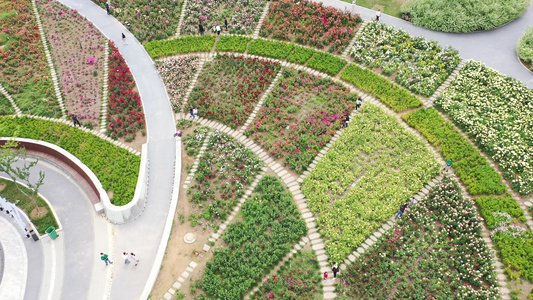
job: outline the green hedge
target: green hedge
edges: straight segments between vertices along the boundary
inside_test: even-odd
[[[426,109],[422,108],[403,115],[402,118],[411,126],[417,129],[427,138],[430,143],[439,148],[440,153],[446,160],[451,159],[454,161],[453,168],[460,179],[466,186],[469,193],[473,195],[482,194],[503,194],[506,190],[506,186],[501,183],[502,177],[473,146],[448,122],[443,119],[434,108]]]
[[[313,55],[316,51],[313,49],[299,46],[295,46],[294,50],[291,52],[287,58],[288,61],[299,64],[305,64]]]
[[[350,64],[342,71],[341,78],[353,84],[363,90],[374,95],[387,105],[397,112],[410,108],[420,107],[422,104],[421,100],[404,89],[369,70],[360,68],[360,67],[354,64]]]
[[[24,117],[0,117],[0,136],[5,137],[16,137],[40,140],[54,144],[64,149],[81,160],[84,164],[94,172],[102,184],[105,191],[112,191],[113,195],[110,200],[113,204],[121,206],[130,202],[133,197],[137,182],[140,165],[140,156],[135,155],[124,149],[94,135],[75,128],[62,123]]]
[[[533,63],[533,26],[531,26],[527,28],[527,29],[519,40],[517,44],[517,51],[518,55],[521,59],[527,63]]]
[[[280,59],[286,59],[293,49],[294,49],[295,45],[293,44],[277,41],[271,41],[260,39],[252,40],[248,46],[248,54],[252,55],[256,55],[273,58]]]
[[[310,60],[308,61],[307,66],[320,71],[326,73],[331,76],[335,76],[347,63],[347,61],[336,56],[328,53],[320,52],[316,52]]]
[[[143,45],[152,58],[159,58],[159,57],[171,55],[179,53],[202,52],[209,52],[215,43],[215,35],[204,35],[202,36],[190,36],[173,39],[169,40],[153,41],[148,42]]]
[[[249,37],[241,36],[237,36],[221,35],[215,46],[215,50],[218,51],[227,51],[245,53],[248,42],[253,38]]]
[[[506,195],[502,197],[492,196],[484,196],[478,197],[474,199],[477,205],[480,209],[480,213],[485,220],[488,228],[493,230],[495,227],[495,219],[493,213],[498,212],[507,213],[513,218],[525,223],[527,221],[524,215],[524,210],[520,208],[520,206],[516,200],[511,197],[513,196],[509,193],[506,193]]]

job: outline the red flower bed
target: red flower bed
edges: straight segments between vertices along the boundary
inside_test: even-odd
[[[189,106],[198,107],[200,117],[218,120],[234,129],[238,126],[243,125],[259,100],[260,96],[268,87],[276,75],[280,67],[278,62],[254,58],[247,58],[243,56],[219,55],[211,62],[206,63],[204,69],[190,95]]]
[[[141,130],[144,135],[145,123],[144,115],[140,97],[137,91],[133,77],[124,59],[112,41],[108,41],[111,52],[109,59],[109,89],[108,112],[108,134],[114,139],[123,138],[129,141],[134,140],[137,131]]]
[[[267,98],[264,105],[260,110],[250,126],[243,134],[250,136],[276,158],[283,158],[289,167],[299,173],[305,171],[319,151],[330,141],[332,137],[341,126],[346,116],[354,109],[357,96],[344,87],[328,79],[324,79],[301,71],[291,70],[285,70],[278,84]]]
[[[348,12],[343,12],[332,7],[324,7],[322,3],[318,3],[306,0],[296,2],[292,0],[280,0],[271,4],[267,17],[264,21],[260,32],[260,36],[295,42],[325,50],[335,53],[341,53],[348,45],[355,34],[357,25],[363,21],[359,15],[353,15]]]

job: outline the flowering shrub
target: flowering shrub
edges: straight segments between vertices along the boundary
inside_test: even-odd
[[[280,179],[272,176],[264,176],[256,187],[253,194],[242,206],[241,213],[243,220],[230,224],[223,238],[228,247],[216,249],[213,254],[213,259],[207,262],[201,283],[197,284],[210,298],[223,299],[242,299],[243,295],[272,267],[278,263],[291,249],[291,248],[307,231],[306,226],[292,199],[292,194],[286,191]]]
[[[510,181],[513,189],[524,195],[533,193],[533,160],[531,156],[533,133],[533,125],[530,121],[533,110],[531,103],[533,96],[533,91],[528,88],[518,81],[487,67],[479,62],[469,61],[435,102],[436,106],[448,113],[453,121],[471,136],[474,140],[499,166],[503,172],[504,178]]]
[[[191,134],[186,135],[183,139],[184,146],[187,154],[189,156],[194,156],[198,155],[201,147],[209,131],[209,127],[196,127]]]
[[[62,123],[24,117],[0,117],[0,137],[16,137],[40,140],[54,144],[64,149],[76,157],[89,168],[93,171],[102,184],[104,190],[112,194],[111,203],[119,206],[127,204],[132,200],[136,186],[140,164],[140,156],[135,155],[126,150],[92,134]]]
[[[328,53],[316,52],[313,56],[307,63],[309,67],[320,71],[326,73],[331,76],[335,76],[347,63],[347,61],[336,56]]]
[[[438,148],[443,157],[454,160],[453,168],[457,175],[466,186],[469,193],[474,195],[479,194],[494,194],[498,195],[506,192],[506,186],[501,181],[501,176],[473,146],[449,123],[442,118],[435,109],[431,108],[427,109],[422,108],[405,114],[402,117],[408,124],[421,132],[428,140],[432,144]]]
[[[255,39],[250,42],[248,49],[248,54],[252,55],[256,55],[263,56],[280,59],[284,59],[291,53],[295,46],[294,44],[277,41],[272,41],[260,39]]]
[[[108,133],[113,139],[122,138],[129,140],[134,140],[136,133],[139,130],[145,133],[145,123],[143,110],[141,100],[136,88],[134,80],[132,75],[122,56],[112,41],[108,41],[111,53],[109,57],[109,80],[108,129]]]
[[[430,192],[428,197],[414,206],[409,208],[393,229],[386,233],[380,239],[341,274],[345,297],[352,299],[499,299],[498,281],[491,265],[491,256],[488,248],[482,239],[480,219],[476,215],[475,209],[469,201],[463,199],[458,185],[447,177]]]
[[[380,68],[385,76],[395,75],[395,81],[399,84],[418,94],[430,97],[442,83],[449,77],[461,60],[457,51],[449,47],[445,49],[441,48],[436,41],[428,41],[421,37],[412,37],[402,29],[397,30],[380,22],[370,22],[363,30],[356,40],[350,53],[356,62],[361,63],[370,68]]]
[[[423,188],[425,184],[439,173],[440,166],[431,152],[421,141],[398,124],[397,120],[370,103],[366,103],[350,122],[348,127],[305,179],[302,184],[301,189],[307,199],[308,208],[316,215],[320,232],[325,238],[326,249],[332,261],[342,261],[352,252],[374,231],[397,211],[399,206],[415,193]]]
[[[224,221],[231,212],[233,208],[244,194],[246,188],[250,186],[262,167],[262,163],[260,159],[254,155],[252,151],[248,149],[226,134],[222,133],[217,130],[210,135],[205,153],[200,157],[198,168],[194,176],[194,180],[191,186],[187,191],[189,201],[200,205],[189,217],[192,227],[199,223],[203,224],[206,222],[212,224],[221,220]],[[186,148],[190,146],[190,142],[199,140],[193,137],[186,142]],[[200,146],[196,141],[196,146]],[[200,219],[204,221],[197,221]]]
[[[227,55],[219,55],[211,62],[206,62],[202,73],[199,77],[190,95],[189,105],[198,108],[200,117],[208,118],[218,120],[234,129],[244,123],[253,110],[261,95],[268,87],[276,75],[280,67],[278,62],[274,62],[255,58],[247,58],[243,56],[238,57]]]
[[[502,213],[508,213],[510,217],[514,218],[517,221],[526,222],[526,219],[524,215],[524,211],[520,207],[517,201],[513,199],[511,194],[507,193],[504,197],[488,196],[483,196],[475,198],[474,199],[477,205],[480,209],[480,213],[485,220],[488,228],[493,229],[496,227],[497,221],[497,214]]]
[[[11,115],[15,113],[14,107],[13,107],[8,99],[2,94],[0,94],[0,116],[7,115]]]
[[[152,58],[159,58],[159,57],[171,55],[179,53],[202,52],[208,52],[212,48],[215,43],[215,37],[212,35],[204,35],[202,36],[191,36],[172,39],[168,40],[158,41],[152,41],[144,44],[145,48]]]
[[[285,164],[298,173],[305,171],[319,151],[328,143],[344,121],[346,115],[350,113],[355,107],[356,95],[351,93],[348,89],[328,79],[309,74],[300,70],[284,69],[278,84],[274,87],[271,94],[266,99],[249,128],[245,130],[244,135],[251,137],[254,141],[261,145],[272,155],[276,158],[284,158]]]
[[[76,11],[69,8],[54,0],[39,0],[37,5],[40,11],[43,24],[55,63],[64,97],[65,106],[70,115],[76,115],[79,121],[90,126],[98,126],[100,114],[102,85],[103,63],[106,54],[104,48],[106,40],[100,31]]]
[[[285,262],[277,272],[275,276],[267,280],[259,287],[259,291],[255,292],[252,299],[266,299],[270,298],[281,299],[316,299],[322,296],[321,276],[319,275],[320,269],[316,256],[312,251],[298,251],[290,260]]]
[[[34,17],[31,1],[12,0],[4,1],[0,4],[1,9],[0,22],[0,82],[6,90],[13,98],[19,108],[26,114],[32,114],[49,117],[61,117],[61,110],[55,98],[49,69],[46,61],[38,27]]]
[[[341,79],[345,80],[351,83],[365,91],[372,94],[394,110],[398,112],[409,108],[413,108],[422,106],[421,100],[415,96],[410,94],[408,91],[394,84],[382,77],[369,70],[363,69],[354,64],[350,64],[345,68],[341,74]]]
[[[167,92],[169,96],[171,104],[175,112],[179,112],[182,106],[183,98],[197,70],[199,61],[197,57],[172,57],[168,59],[156,61],[156,67],[166,87]]]
[[[197,34],[199,31],[199,23],[201,23],[206,31],[211,30],[214,26],[219,25],[223,31],[232,34],[251,34],[255,29],[264,9],[265,1],[260,0],[225,1],[221,0],[197,0],[193,1],[189,1],[187,5],[184,9],[184,18],[181,30],[181,34]],[[228,29],[225,31],[224,22],[225,18],[228,23]]]
[[[354,35],[358,24],[363,21],[359,15],[353,15],[348,12],[343,12],[332,7],[324,7],[322,3],[306,0],[296,2],[291,0],[281,0],[276,2],[271,3],[268,14],[264,21],[260,32],[260,36],[289,41],[311,46],[334,53],[341,53],[347,47]]]
[[[244,53],[246,50],[248,42],[253,39],[251,37],[239,36],[221,35],[215,46],[215,51],[224,51],[239,52]]]
[[[130,23],[129,29],[136,38],[141,42],[166,39],[176,34],[180,16],[182,1],[176,0],[113,0],[110,9],[110,13],[118,19],[122,24]],[[105,4],[108,0],[91,0],[95,3],[105,9]]]

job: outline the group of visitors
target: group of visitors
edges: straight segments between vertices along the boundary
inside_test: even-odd
[[[341,127],[343,128],[347,128],[349,124],[350,120],[350,117],[349,112],[346,116],[344,121]],[[357,110],[361,107],[362,103],[362,101],[361,97],[357,97],[359,98],[356,101],[356,105],[355,109]]]
[[[139,261],[140,261],[133,252],[127,253],[129,252],[123,252],[122,257],[124,260],[124,262],[126,265],[131,263],[131,261],[135,261],[135,266],[137,266]],[[101,258],[101,260],[105,262],[106,266],[110,265],[108,264],[113,264],[108,255],[109,254],[101,253],[100,252]]]
[[[333,274],[333,278],[331,279],[335,280],[338,273],[340,273],[340,270],[338,264],[335,262],[333,265],[332,270]],[[324,276],[324,280],[327,280],[329,275],[328,274],[327,270],[323,275]]]
[[[194,107],[190,106],[189,110],[191,117],[191,118],[195,119],[193,118],[199,118],[198,113],[198,109]]]
[[[220,25],[214,25],[212,28],[213,32],[217,34],[218,35],[220,35],[221,31],[222,30]],[[200,22],[198,26],[199,28],[199,34],[202,35],[205,33],[205,29],[202,23]],[[228,31],[228,22],[226,18],[224,21],[225,30]]]

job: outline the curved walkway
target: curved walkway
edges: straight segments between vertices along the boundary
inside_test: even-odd
[[[177,195],[173,197],[174,169],[176,164],[180,165],[180,158],[176,158],[176,141],[173,136],[175,132],[175,124],[171,106],[164,86],[151,59],[145,49],[123,25],[113,17],[106,14],[105,10],[88,0],[58,0],[62,3],[76,10],[96,26],[106,37],[115,42],[128,65],[136,81],[143,105],[147,127],[148,139],[149,183],[146,206],[143,214],[132,222],[114,227],[113,234],[110,238],[114,239],[115,250],[110,253],[111,257],[115,256],[117,263],[113,265],[112,283],[110,295],[110,299],[135,299],[147,297],[155,280],[164,251],[169,230],[168,219],[172,219],[174,212],[172,208],[177,200]],[[125,266],[118,258],[123,251],[135,252],[140,261],[137,267]],[[127,44],[123,43],[121,39],[122,32],[126,35]],[[83,259],[100,260],[98,256],[91,256]]]
[[[533,74],[523,67],[517,58],[516,49],[517,42],[527,28],[533,24],[533,8],[530,6],[520,18],[504,26],[488,31],[468,33],[447,33],[435,31],[416,26],[409,22],[397,18],[382,14],[380,21],[397,28],[401,28],[408,32],[414,36],[422,36],[430,40],[436,40],[443,46],[451,46],[459,51],[460,56],[464,59],[471,59],[481,61],[488,66],[517,79],[521,81],[530,88],[533,88]],[[339,0],[313,0],[321,2],[328,6],[332,6],[342,10],[346,9],[353,13],[353,5]],[[375,11],[356,5],[355,12],[360,13],[362,18],[366,20],[375,19]]]
[[[0,218],[0,249],[3,253],[0,259],[4,259],[3,264],[3,270],[0,270],[0,279],[2,284],[0,284],[0,299],[22,299],[24,298],[28,269],[28,265],[27,252],[23,242],[20,230],[17,226],[8,220],[9,217],[2,212]]]

